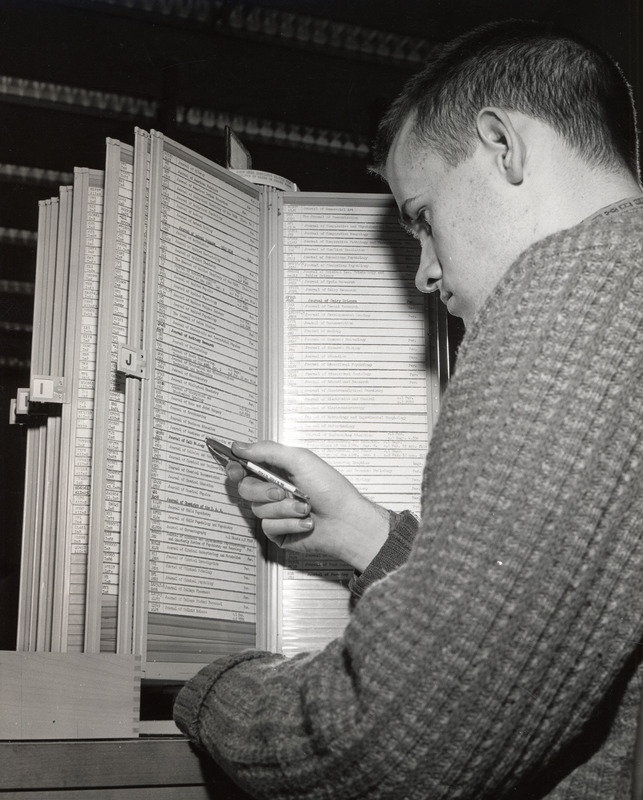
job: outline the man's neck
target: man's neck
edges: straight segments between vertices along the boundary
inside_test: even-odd
[[[588,185],[579,200],[579,205],[583,206],[582,218],[590,216],[604,208],[624,199],[643,195],[643,191],[637,181],[627,172],[626,174],[608,175]]]
[[[543,209],[544,213],[542,217],[544,227],[551,229],[542,231],[544,235],[574,226],[598,213],[604,208],[625,199],[643,196],[643,190],[635,178],[627,172],[612,173],[600,172],[585,168],[568,174],[564,183],[550,193],[549,200],[545,199]]]
[[[621,199],[604,207],[586,218],[586,222],[603,217],[608,218],[617,215],[626,213],[639,212],[643,211],[643,194],[636,195]]]

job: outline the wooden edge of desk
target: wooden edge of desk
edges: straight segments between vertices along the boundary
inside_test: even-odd
[[[180,737],[79,741],[0,741],[0,791],[15,790],[61,788],[78,789],[88,787],[171,785],[188,785],[203,784],[205,780],[203,765],[200,758],[187,739]]]

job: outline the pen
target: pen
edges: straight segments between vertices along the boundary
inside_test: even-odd
[[[310,502],[310,498],[302,492],[294,485],[267,469],[234,454],[230,448],[214,439],[206,436],[205,441],[208,448],[213,457],[225,463],[225,465],[231,461],[235,461],[239,463],[250,472],[263,479],[279,486],[299,499]]]

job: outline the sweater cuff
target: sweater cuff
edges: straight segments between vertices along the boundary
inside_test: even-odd
[[[214,684],[224,673],[242,662],[266,656],[265,651],[251,650],[216,660],[205,667],[184,685],[176,697],[173,710],[174,720],[181,731],[193,741],[196,745],[201,746],[199,718],[203,704]]]
[[[410,510],[399,513],[389,511],[389,534],[381,549],[362,573],[355,572],[349,583],[349,588],[355,599],[359,598],[369,586],[401,566],[407,559],[418,529],[419,520]]]

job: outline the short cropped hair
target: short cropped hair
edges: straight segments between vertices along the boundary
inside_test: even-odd
[[[430,147],[450,165],[456,166],[472,154],[476,139],[476,118],[480,109],[490,105],[520,112],[549,124],[588,164],[610,170],[626,168],[638,179],[638,147],[635,112],[631,89],[617,63],[597,48],[572,35],[561,33],[535,21],[511,20],[482,26],[434,51],[424,69],[411,79],[380,122],[373,150],[374,160],[373,171],[383,174],[388,154],[396,135],[408,118],[412,118],[412,144]]]

